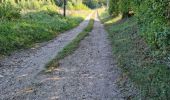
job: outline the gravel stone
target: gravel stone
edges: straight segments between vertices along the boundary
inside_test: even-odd
[[[60,61],[59,60],[60,66],[51,73],[40,73],[43,69],[46,63],[52,59],[60,50],[80,33],[87,25],[89,21],[85,21],[78,27],[61,35],[46,45],[37,49],[33,49],[37,51],[26,53],[20,53],[5,59],[2,64],[7,66],[0,67],[0,73],[6,77],[0,79],[0,100],[124,100],[116,83],[121,74],[121,70],[117,67],[113,57],[110,43],[107,37],[107,33],[104,28],[104,27],[100,22],[96,13],[94,27],[91,33],[83,40],[81,42],[78,49],[72,54]],[[89,20],[90,16],[87,19]]]
[[[32,86],[33,83],[35,83],[35,76],[43,70],[46,64],[54,58],[56,58],[55,57],[59,51],[76,37],[88,24],[91,14],[79,25],[79,26],[69,31],[63,33],[59,35],[59,36],[45,44],[40,47],[32,49],[20,51],[21,52],[16,52],[5,58],[0,60],[0,75],[4,76],[2,77],[0,77],[0,100],[28,100],[26,99],[28,98],[21,98],[17,96],[23,93],[21,92],[26,93],[35,92]],[[28,99],[29,100],[36,100],[38,99]],[[43,99],[39,99],[38,100],[42,100]],[[17,99],[15,98],[18,97]]]

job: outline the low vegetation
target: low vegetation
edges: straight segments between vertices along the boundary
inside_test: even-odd
[[[69,2],[68,0],[67,4],[67,8],[70,10],[90,10],[87,6],[82,3],[78,4],[76,4],[72,2]]]
[[[136,17],[126,18],[122,19],[116,20],[108,16],[109,15],[107,12],[103,12],[104,14],[100,13],[100,17],[101,19],[105,24],[107,31],[108,31],[110,40],[112,45],[112,49],[115,56],[117,60],[118,66],[122,68],[125,74],[128,75],[132,82],[135,84],[139,91],[140,92],[135,94],[137,95],[130,96],[130,99],[139,100],[168,100],[170,97],[170,72],[169,68],[166,63],[166,61],[163,56],[161,56],[155,55],[155,51],[145,42],[145,38],[142,37],[138,31],[138,22]],[[116,19],[120,18],[116,17]]]
[[[6,2],[0,3],[0,54],[8,54],[16,50],[20,49],[27,48],[34,45],[36,43],[46,41],[51,39],[55,37],[60,33],[64,31],[68,30],[78,25],[83,19],[85,15],[81,13],[82,14],[77,15],[73,15],[66,17],[64,17],[57,12],[58,7],[51,2],[49,0],[45,2],[39,1],[30,1],[30,2],[22,0],[22,1],[17,3],[15,2]]]
[[[95,19],[91,19],[89,22],[88,26],[80,33],[79,34],[74,40],[64,47],[62,51],[60,51],[56,57],[52,61],[48,63],[46,67],[47,67],[47,72],[51,72],[51,71],[59,66],[59,60],[60,60],[69,55],[73,53],[79,46],[79,44],[81,41],[82,40],[86,37],[93,28],[94,20]]]

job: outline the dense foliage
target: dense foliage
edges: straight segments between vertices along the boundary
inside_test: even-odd
[[[30,10],[51,10],[55,11],[57,10],[57,6],[52,2],[54,0],[38,0],[40,1],[36,0],[3,0],[3,2],[0,0],[0,17],[1,19],[5,18],[12,19],[20,18],[21,16],[20,12],[25,10],[27,11]]]
[[[83,4],[82,0],[66,0],[66,5],[68,10],[89,10],[89,8],[84,4]],[[64,5],[64,0],[56,0],[56,4],[61,7],[65,6]]]
[[[88,7],[92,9],[101,7],[102,6],[106,5],[106,0],[83,0],[83,3],[88,6]]]
[[[77,9],[75,10],[85,9],[86,11],[87,8],[91,8],[92,9],[100,7],[104,5],[106,5],[106,0],[67,0],[67,5],[68,9]],[[64,4],[63,0],[56,0],[56,4],[59,6],[63,6],[63,2]]]
[[[71,10],[89,10],[89,8],[85,5],[82,3],[76,3],[68,1],[67,4],[67,8]]]
[[[54,5],[55,4],[54,0],[0,0],[0,3],[10,3],[15,6],[18,7],[22,8],[23,9],[37,9],[45,5]]]
[[[98,1],[99,0],[85,0],[83,3],[87,5],[88,7],[94,9],[92,8],[97,8],[99,6]]]
[[[166,50],[167,50],[170,43],[170,31],[168,26],[169,8],[169,1],[167,0],[110,0],[109,10],[110,14],[112,14],[117,15],[121,13],[125,17],[129,15],[132,11],[134,13],[138,20],[139,30],[138,30],[139,32],[147,41],[152,46],[157,49]]]

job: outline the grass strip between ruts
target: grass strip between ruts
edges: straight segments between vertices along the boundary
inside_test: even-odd
[[[63,59],[67,56],[73,53],[74,53],[74,52],[79,46],[79,44],[81,41],[82,40],[87,36],[89,35],[89,31],[90,33],[93,28],[94,23],[94,19],[92,17],[89,22],[87,27],[80,33],[78,34],[76,38],[67,45],[59,52],[55,58],[46,65],[46,70],[47,68],[46,72],[51,72],[51,71],[59,66],[59,60]]]

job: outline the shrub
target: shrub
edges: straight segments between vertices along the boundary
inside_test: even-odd
[[[85,5],[81,3],[75,4],[71,2],[68,1],[67,4],[67,8],[71,10],[89,10],[89,8]]]
[[[50,7],[51,6],[56,6],[52,4],[54,3],[50,0],[40,1],[35,0],[29,1],[21,0],[18,4],[18,6],[22,8],[23,9],[32,9],[30,10],[34,9],[32,10],[38,10],[43,7],[46,6]],[[44,7],[43,9],[45,9]]]
[[[113,15],[118,15],[119,14],[118,3],[117,5],[118,1],[119,0],[112,1],[114,0],[110,0],[109,3],[109,9],[108,10],[110,15],[115,14]],[[114,5],[114,6],[113,7],[113,5]],[[117,9],[117,10],[116,11],[116,9]]]
[[[74,7],[72,3],[73,2],[68,1],[67,4],[67,8],[70,9],[74,9]]]
[[[89,9],[86,5],[82,4],[76,4],[78,5],[74,5],[74,9],[77,10],[89,10]]]
[[[127,16],[131,10],[132,11],[135,13],[135,17],[137,17],[138,18],[139,32],[151,46],[155,49],[163,49],[165,50],[170,44],[170,32],[168,32],[170,29],[168,25],[168,21],[166,13],[168,13],[169,3],[169,1],[167,0],[130,0],[126,1],[122,0],[110,0],[110,5],[109,10],[110,14],[114,14],[117,15],[120,13],[121,13],[125,16]]]
[[[99,3],[99,0],[86,0],[82,2],[90,8],[93,9],[98,7],[102,5],[99,5],[100,1]]]
[[[170,41],[169,40],[168,38],[170,34],[168,31],[169,30],[167,24],[167,20],[165,16],[164,17],[165,9],[167,6],[167,2],[156,2],[156,0],[152,0],[146,1],[146,0],[142,2],[140,2],[140,5],[137,11],[137,15],[136,15],[139,20],[138,20],[140,28],[140,32],[151,46],[154,46],[154,48],[159,49],[163,49],[168,46]]]

